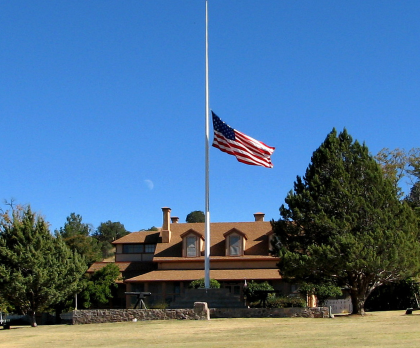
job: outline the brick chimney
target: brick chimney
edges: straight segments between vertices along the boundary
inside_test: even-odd
[[[256,222],[259,221],[264,221],[264,218],[265,214],[260,212],[256,212],[258,213],[254,213],[254,217]]]
[[[171,217],[171,223],[178,223],[179,221],[179,217]]]
[[[171,209],[167,207],[163,207],[162,209],[161,207],[163,214],[163,218],[162,229],[161,233],[162,243],[169,243],[171,239],[170,222],[170,215]]]

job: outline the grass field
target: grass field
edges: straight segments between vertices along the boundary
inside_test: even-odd
[[[9,330],[0,330],[0,347],[12,348],[17,347],[45,348],[52,347],[169,347],[173,348],[180,347],[255,347],[259,348],[270,347],[409,347],[420,347],[420,314],[405,315],[405,311],[393,311],[391,312],[372,312],[363,317],[357,316],[342,316],[331,319],[275,318],[253,319],[213,319],[209,321],[192,321],[186,320],[133,322],[85,325],[65,325],[30,327],[13,327]]]

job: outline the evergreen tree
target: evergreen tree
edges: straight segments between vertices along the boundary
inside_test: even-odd
[[[102,256],[105,258],[112,255],[113,246],[111,243],[116,240],[130,233],[125,229],[124,225],[119,222],[114,222],[108,221],[100,224],[93,236],[99,243],[102,252]]]
[[[32,326],[37,326],[35,318],[36,312],[44,310],[56,304],[77,291],[79,282],[87,268],[82,258],[68,248],[60,236],[56,238],[50,234],[47,223],[42,218],[31,211],[30,207],[24,208],[17,207],[10,212],[3,213],[0,219],[0,291],[5,300],[17,310],[30,317]]]
[[[79,214],[71,213],[66,219],[66,223],[59,230],[55,230],[55,235],[62,237],[64,241],[72,250],[77,252],[85,258],[86,263],[88,266],[97,261],[102,260],[102,254],[100,246],[97,240],[90,235],[92,230],[91,225],[82,222],[82,218]]]
[[[420,181],[418,181],[411,187],[410,192],[407,196],[406,195],[405,201],[414,209],[420,210]]]
[[[420,256],[419,231],[416,219],[410,207],[398,199],[398,191],[393,182],[384,177],[382,170],[369,153],[367,147],[352,139],[345,129],[338,135],[334,129],[327,137],[323,144],[314,152],[310,163],[303,178],[298,176],[294,186],[294,191],[290,191],[280,209],[281,219],[276,222],[272,222],[277,241],[275,248],[280,257],[279,268],[283,277],[310,284],[326,284],[348,288],[352,299],[353,313],[364,314],[364,303],[371,292],[378,286],[416,274],[420,268]]]

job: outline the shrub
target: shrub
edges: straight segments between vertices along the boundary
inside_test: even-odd
[[[205,279],[203,278],[200,279],[192,281],[189,285],[189,288],[194,289],[205,288]],[[210,279],[210,288],[220,288],[220,283],[216,280],[214,279]]]
[[[261,292],[265,291],[272,291],[275,289],[266,281],[262,283],[257,283],[251,280],[243,290],[246,297],[247,301],[251,307],[257,307],[261,306],[262,302],[272,294],[265,294]]]
[[[303,298],[297,297],[270,297],[267,299],[266,306],[268,308],[279,308],[298,307],[306,307],[306,302]]]
[[[169,305],[167,302],[156,302],[158,303],[154,303],[149,306],[149,309],[167,309]]]

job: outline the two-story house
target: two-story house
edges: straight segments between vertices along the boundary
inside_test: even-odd
[[[125,291],[142,291],[151,292],[150,303],[171,302],[184,293],[190,282],[204,277],[204,243],[205,223],[179,223],[178,217],[171,217],[171,208],[162,208],[163,216],[162,228],[158,231],[143,231],[131,233],[113,242],[116,248],[115,262],[119,267],[124,279]],[[267,281],[276,289],[287,295],[291,292],[290,285],[281,281],[277,265],[278,259],[270,255],[272,232],[271,223],[264,221],[264,213],[255,213],[253,222],[210,223],[210,277],[220,282],[222,287],[229,288],[232,293],[241,295],[244,284],[252,280],[258,282]],[[96,263],[88,270],[91,272],[104,266],[107,263]],[[127,298],[127,307],[131,307],[133,299]]]

